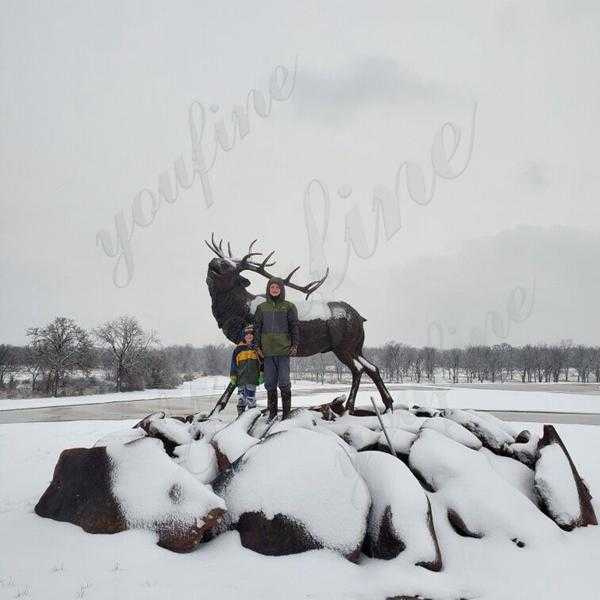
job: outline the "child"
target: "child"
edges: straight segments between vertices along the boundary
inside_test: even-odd
[[[236,347],[233,352],[231,362],[230,377],[233,384],[237,385],[238,389],[238,416],[242,414],[246,408],[252,408],[256,407],[255,391],[257,386],[262,382],[262,364],[254,346],[254,327],[251,324],[243,329],[243,338]]]

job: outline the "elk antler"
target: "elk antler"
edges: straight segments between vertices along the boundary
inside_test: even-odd
[[[228,256],[225,256],[222,245],[222,238],[217,245],[213,232],[210,243],[205,240],[206,245],[219,257],[229,261],[235,264],[238,271],[249,270],[270,279],[275,277],[265,269],[274,265],[276,261],[268,262],[276,251],[271,251],[261,262],[249,260],[254,256],[262,255],[262,252],[253,252],[253,247],[257,240],[253,240],[250,244],[247,253],[240,259],[234,257],[232,252],[230,243],[227,241],[227,250]],[[291,278],[300,269],[300,265],[291,271],[283,280],[284,285],[291,288],[306,294],[306,299],[323,284],[329,273],[328,266],[325,273],[321,279],[312,281],[303,286],[291,282]]]

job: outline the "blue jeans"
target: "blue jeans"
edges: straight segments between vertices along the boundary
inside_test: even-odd
[[[267,391],[274,390],[278,387],[283,391],[291,389],[290,374],[290,356],[264,356],[264,386]]]
[[[249,409],[256,407],[256,401],[255,394],[256,386],[248,384],[246,385],[242,385],[238,387],[238,400],[237,404],[238,408]]]

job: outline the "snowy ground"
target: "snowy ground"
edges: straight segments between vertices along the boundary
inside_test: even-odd
[[[448,388],[444,387],[434,388],[430,386],[415,390],[413,386],[398,387],[390,386],[392,396],[395,402],[409,406],[417,406],[444,408],[470,408],[481,410],[530,411],[581,413],[600,413],[600,395],[544,392],[545,391],[524,391],[489,389]],[[331,401],[331,392],[294,398],[294,405],[314,405]],[[372,394],[376,400],[380,397],[376,391],[361,390],[357,399],[357,405],[371,406],[369,398]]]
[[[508,382],[505,389],[487,389],[480,387],[472,388],[406,384],[389,384],[389,388],[395,401],[401,404],[438,407],[459,408],[467,407],[484,410],[526,411],[545,411],[576,413],[600,413],[600,394],[592,394],[588,391],[580,393],[564,393],[539,390],[514,390]],[[196,379],[169,390],[151,390],[58,398],[13,399],[0,400],[0,411],[5,410],[108,403],[113,402],[127,402],[143,400],[160,400],[194,398],[220,395],[229,382],[229,378],[222,376],[210,376]],[[294,380],[293,385],[295,406],[312,405],[331,401],[331,390],[347,390],[348,386],[341,384],[318,384],[312,381]],[[356,404],[370,406],[369,396],[379,397],[374,387],[364,380]],[[303,397],[296,392],[322,390],[323,394],[312,394]],[[258,390],[258,399],[265,395],[262,386]]]
[[[49,483],[58,456],[65,447],[90,446],[106,433],[132,426],[132,421],[84,421],[74,422],[0,425],[0,598],[70,599],[145,598],[154,599],[193,597],[218,599],[261,598],[363,599],[376,600],[395,595],[418,593],[428,598],[555,599],[559,598],[596,598],[600,579],[597,568],[600,557],[600,527],[581,529],[565,535],[557,545],[538,551],[516,549],[513,544],[500,544],[496,541],[459,538],[445,523],[433,494],[433,509],[440,542],[445,551],[445,569],[437,574],[409,564],[401,556],[391,561],[363,558],[358,566],[324,549],[286,557],[266,557],[240,547],[238,533],[227,533],[187,555],[174,554],[155,545],[151,534],[133,530],[113,535],[90,535],[73,525],[40,518],[32,510]],[[600,427],[561,425],[559,431],[595,498],[600,497]]]
[[[83,396],[53,397],[24,399],[0,399],[0,411],[5,410],[35,408],[116,402],[122,402],[157,399],[198,397],[215,395],[221,394],[229,382],[229,377],[221,376],[208,376],[199,378],[189,382],[185,382],[174,389],[148,389],[140,391],[100,394]],[[317,386],[314,382],[299,380],[294,382],[294,389],[301,390]],[[324,389],[332,386],[325,384]]]

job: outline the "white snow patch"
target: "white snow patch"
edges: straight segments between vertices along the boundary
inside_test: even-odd
[[[576,522],[580,516],[581,511],[578,491],[570,464],[565,454],[559,444],[553,443],[542,448],[535,466],[535,486],[538,493],[545,503],[550,513],[559,525],[569,526]]]
[[[106,450],[113,466],[112,475],[112,491],[123,512],[129,527],[155,528],[156,523],[165,522],[174,526],[193,527],[197,519],[202,517],[215,508],[225,509],[225,503],[207,486],[201,484],[190,474],[167,456],[160,441],[156,439],[145,438],[128,445],[115,444],[107,446]]]
[[[411,447],[417,436],[413,433],[409,431],[397,428],[387,429],[386,427],[390,440],[390,441],[396,454],[408,455]],[[379,433],[379,445],[389,448],[388,442],[384,432]]]
[[[366,482],[371,494],[372,502],[369,518],[369,532],[375,543],[379,536],[379,530],[386,508],[391,507],[392,525],[398,538],[405,544],[406,548],[403,552],[414,562],[433,562],[437,555],[435,543],[429,529],[428,518],[429,504],[424,490],[409,469],[400,461],[389,454],[375,451],[359,452],[355,464],[360,474]]]
[[[130,428],[109,433],[95,442],[94,446],[98,447],[101,446],[106,446],[110,444],[123,444],[146,437],[146,432],[140,428]]]
[[[204,440],[197,440],[184,445],[178,446],[174,449],[175,461],[178,464],[195,477],[199,481],[204,484],[208,484],[214,480],[218,473],[218,468],[215,450],[213,446]]]
[[[316,319],[327,320],[333,316],[332,310],[327,302],[315,300],[294,300],[293,304],[296,306],[299,321],[308,321]],[[261,303],[265,302],[265,297],[259,296],[249,302],[248,304],[251,314],[255,314],[257,308]]]
[[[505,427],[499,425],[493,420],[487,418],[489,415],[482,416],[481,414],[471,411],[456,409],[446,409],[443,416],[465,427],[481,440],[484,444],[494,450],[498,451],[508,444],[512,444],[516,441],[513,436],[507,432]]]
[[[192,441],[192,436],[190,432],[190,427],[189,423],[184,423],[177,419],[167,417],[163,419],[156,419],[151,421],[149,427],[150,433],[159,434],[178,445],[186,444]]]
[[[436,492],[435,496],[442,499],[445,506],[458,514],[468,529],[474,534],[519,541],[528,546],[542,548],[548,543],[559,542],[562,532],[532,502],[493,470],[487,458],[482,452],[472,450],[430,429],[424,429],[412,446],[409,457],[410,467],[421,475]]]
[[[260,416],[261,409],[254,408],[246,411],[228,426],[222,429],[214,435],[212,442],[217,445],[218,449],[226,456],[230,463],[232,463],[245,453],[247,450],[259,442],[259,440],[249,435],[248,430]]]
[[[482,446],[481,440],[463,426],[456,422],[443,417],[432,417],[425,420],[421,427],[435,430],[455,441],[475,450],[479,450]]]
[[[314,538],[326,547],[348,554],[354,551],[364,535],[370,498],[367,486],[354,467],[347,451],[337,437],[298,428],[269,436],[262,442],[247,451],[225,491],[225,498],[231,520],[235,523],[244,512],[262,511],[269,520],[279,513],[296,520],[305,526]]]

